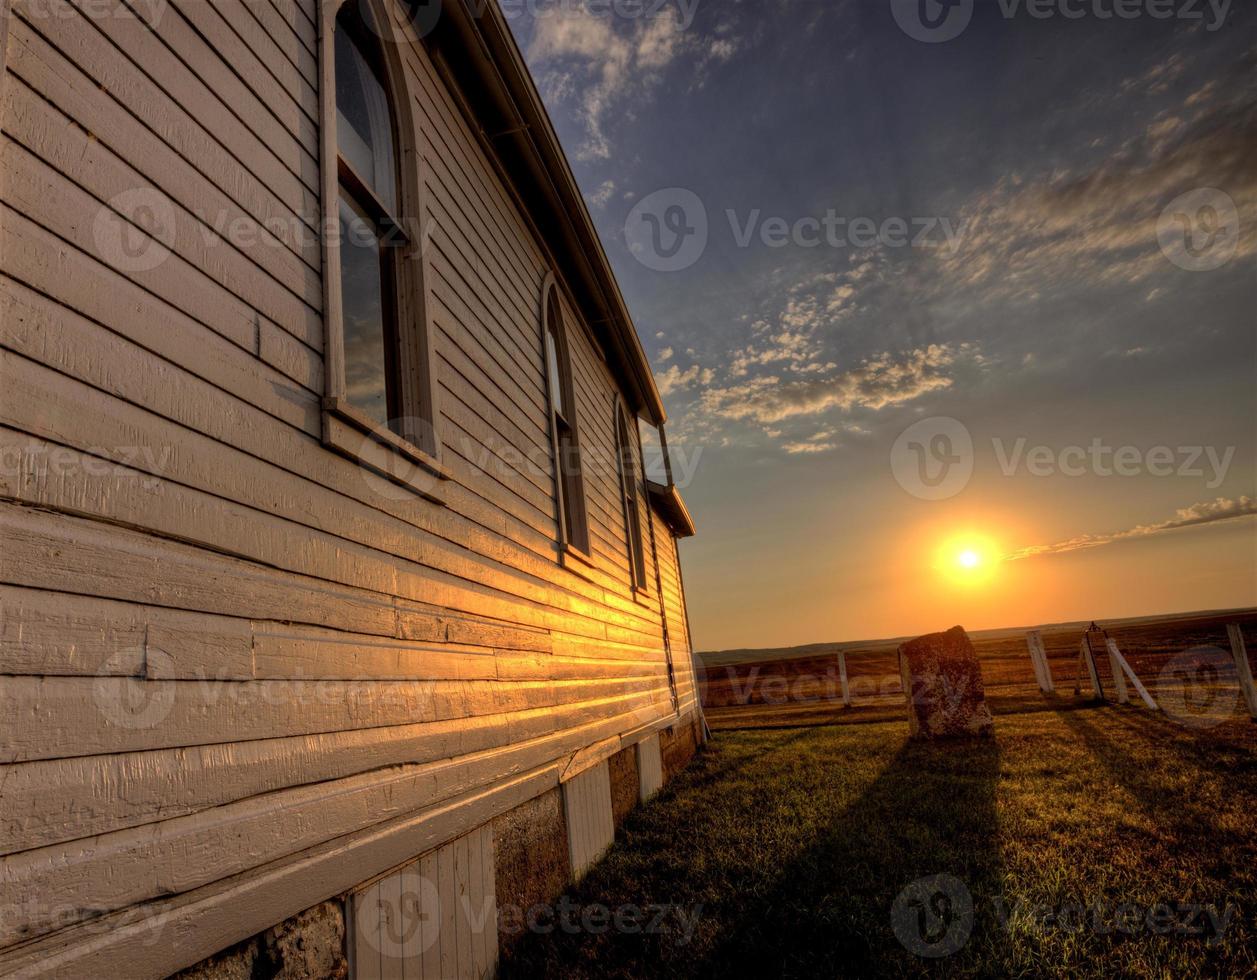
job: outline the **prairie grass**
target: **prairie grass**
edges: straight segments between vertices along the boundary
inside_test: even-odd
[[[674,907],[654,931],[595,926],[524,934],[502,965],[505,976],[592,977],[752,977],[911,976],[942,973],[981,976],[1257,976],[1257,726],[1234,713],[1212,727],[1189,727],[1136,707],[1083,707],[1064,697],[1040,701],[1038,709],[997,715],[995,740],[925,744],[907,741],[904,721],[719,732],[684,773],[626,820],[611,851],[567,897],[576,908]],[[894,918],[897,899],[912,882],[940,874],[949,889],[923,907],[908,893]],[[964,915],[965,895],[973,901],[971,920]]]

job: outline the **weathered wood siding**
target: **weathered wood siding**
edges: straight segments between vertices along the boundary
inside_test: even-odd
[[[663,594],[633,595],[613,456],[616,382],[574,308],[564,299],[583,448],[609,462],[585,468],[593,567],[579,574],[558,564],[539,306],[547,255],[422,46],[404,51],[429,235],[427,299],[436,359],[447,508],[376,479],[320,443],[323,352],[315,0],[187,0],[90,8],[17,2],[9,18],[3,80],[0,243],[0,642],[0,865],[5,901],[0,974],[162,976],[444,842],[557,785],[576,753],[674,721],[660,608],[667,609],[681,715],[695,707],[674,540],[654,522]]]
[[[678,711],[683,716],[700,710],[700,706],[689,626],[681,575],[678,543],[659,514],[652,513],[660,579],[662,586],[662,606],[665,615],[669,642],[676,680]]]

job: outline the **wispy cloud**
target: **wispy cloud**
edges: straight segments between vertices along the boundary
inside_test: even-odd
[[[548,103],[571,103],[584,130],[584,140],[576,149],[576,158],[585,161],[610,159],[613,150],[606,129],[606,120],[615,109],[627,101],[639,105],[656,90],[666,71],[685,56],[696,78],[705,75],[712,62],[727,61],[739,50],[736,37],[701,38],[683,18],[680,6],[665,5],[645,16],[625,18],[581,5],[561,4],[538,11],[526,57],[539,75]]]
[[[700,385],[710,384],[714,375],[711,369],[693,365],[684,369],[673,363],[664,371],[655,373],[655,382],[661,396],[666,397],[676,392]],[[667,352],[671,357],[671,348]]]
[[[1257,111],[1245,89],[1209,84],[1197,89],[1178,106],[1151,121],[1140,134],[1114,149],[1100,164],[1033,177],[1014,173],[972,200],[960,217],[966,230],[956,251],[939,251],[939,288],[976,290],[981,297],[1008,297],[1031,301],[1062,287],[1135,285],[1165,275],[1166,265],[1157,243],[1156,222],[1162,208],[1176,196],[1199,187],[1219,187],[1233,199],[1240,213],[1239,258],[1257,254],[1257,168],[1252,167],[1252,148],[1257,142]]]
[[[1036,545],[1020,549],[1005,556],[1005,560],[1014,560],[1065,553],[1099,547],[1122,541],[1154,535],[1177,529],[1240,519],[1257,515],[1257,502],[1251,496],[1242,496],[1237,499],[1219,498],[1179,509],[1173,518],[1153,524],[1141,525],[1126,530],[1105,534],[1087,534],[1051,544]]]
[[[728,419],[747,420],[770,425],[793,417],[817,415],[834,409],[849,410],[856,408],[876,410],[914,400],[927,393],[951,387],[953,380],[948,369],[964,351],[945,345],[932,344],[900,355],[887,352],[865,360],[857,367],[821,378],[783,383],[779,376],[760,377],[724,388],[710,388],[702,394],[702,406],[712,414]]]
[[[600,209],[606,206],[613,196],[616,190],[616,183],[612,180],[606,180],[594,191],[585,195],[586,199],[590,206],[596,209]]]
[[[826,429],[816,433],[807,439],[783,444],[782,448],[788,455],[813,455],[833,451],[838,445],[833,441],[834,431]]]

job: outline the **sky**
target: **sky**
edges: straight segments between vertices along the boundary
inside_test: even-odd
[[[575,172],[650,359],[667,408],[673,471],[699,530],[681,549],[695,647],[704,650],[913,635],[961,624],[971,629],[1257,605],[1257,162],[1257,9],[1193,0],[1116,0],[1074,0],[955,0],[656,0],[501,0]]]

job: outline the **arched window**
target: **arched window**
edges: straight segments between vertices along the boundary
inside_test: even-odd
[[[364,433],[410,461],[405,467],[385,466],[387,472],[405,473],[414,462],[437,473],[439,444],[432,423],[435,417],[429,332],[423,304],[423,254],[409,238],[407,218],[419,207],[413,98],[407,93],[398,49],[401,37],[389,21],[392,0],[353,0],[323,8],[322,17],[334,18],[321,41],[324,221],[340,233],[328,238],[326,275],[327,373],[325,439],[331,446],[367,462],[356,449]],[[386,461],[376,450],[372,466]],[[380,43],[389,36],[397,43]]]
[[[563,544],[588,555],[590,549],[584,497],[574,395],[566,336],[556,288],[549,278],[543,288],[544,337],[548,391],[551,413],[551,426],[556,469],[556,480]]]
[[[350,404],[366,413],[373,422],[395,429],[403,414],[399,357],[397,249],[406,242],[398,210],[397,156],[393,114],[369,28],[363,21],[365,5],[347,2],[337,14],[335,37],[336,115],[341,294],[344,339],[345,393]]]
[[[636,589],[646,589],[646,573],[638,492],[638,469],[631,439],[629,422],[622,406],[616,405],[616,434],[617,464],[625,522],[631,584]]]

